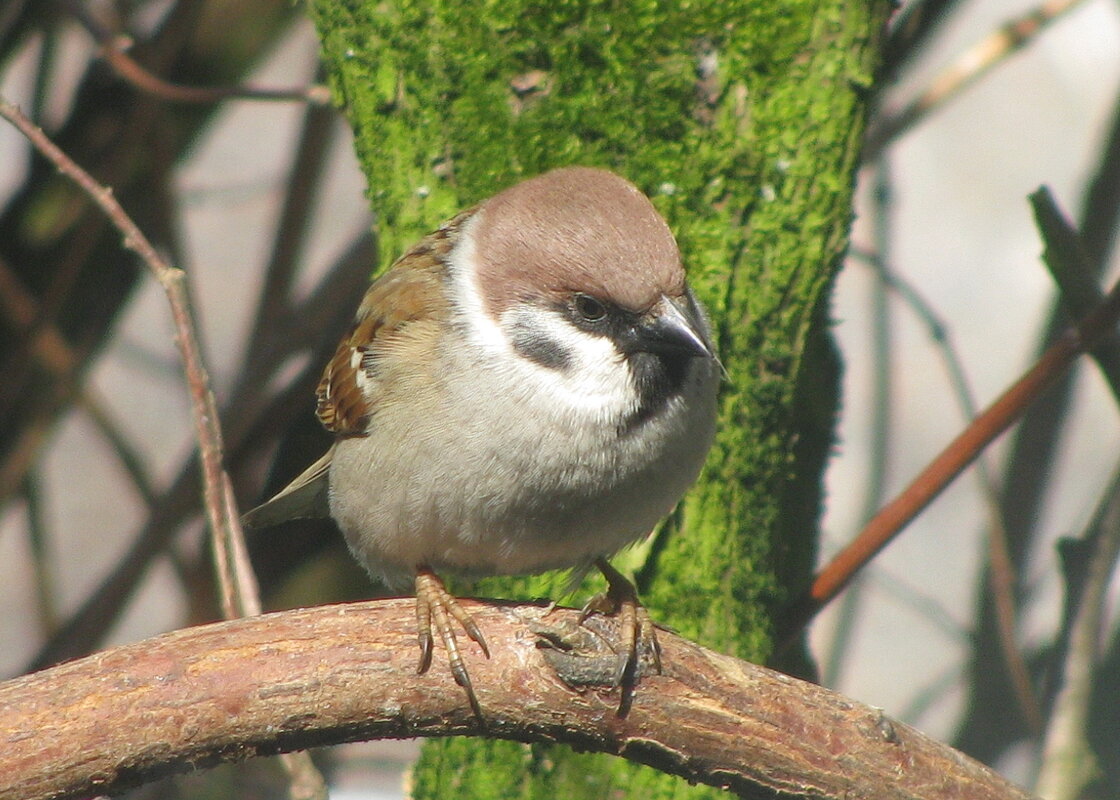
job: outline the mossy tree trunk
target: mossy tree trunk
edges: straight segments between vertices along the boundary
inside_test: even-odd
[[[761,663],[771,655],[774,612],[807,580],[814,557],[822,468],[831,440],[838,371],[827,337],[827,293],[846,243],[854,172],[888,1],[843,0],[768,3],[751,0],[702,4],[575,2],[405,2],[401,0],[317,0],[313,5],[336,95],[350,114],[380,231],[382,265],[453,213],[525,177],[572,162],[607,167],[625,175],[650,195],[677,234],[693,284],[713,317],[728,378],[723,385],[720,432],[701,481],[649,543],[621,561],[634,571],[653,617],[706,645]],[[418,797],[693,797],[715,792],[615,759],[497,741],[451,740],[429,743],[413,778]],[[556,596],[564,576],[484,583],[482,593],[515,597]]]

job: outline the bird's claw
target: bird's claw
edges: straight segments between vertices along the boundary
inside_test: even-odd
[[[597,559],[596,564],[608,582],[608,590],[591,598],[581,611],[579,619],[582,625],[594,612],[617,617],[619,626],[618,661],[612,685],[629,687],[633,686],[639,676],[639,667],[643,654],[648,654],[649,665],[657,675],[661,673],[660,647],[657,639],[655,626],[646,608],[640,603],[635,586],[604,559]]]
[[[438,632],[448,654],[449,665],[454,679],[466,692],[472,709],[479,720],[483,719],[481,709],[459,648],[452,620],[457,621],[469,637],[479,645],[486,657],[490,658],[490,651],[481,630],[471,616],[448,591],[436,573],[427,567],[419,567],[415,578],[417,629],[420,651],[417,673],[422,674],[430,668],[434,643],[433,628]]]

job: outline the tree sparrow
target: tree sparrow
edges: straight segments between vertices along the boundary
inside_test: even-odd
[[[623,644],[617,680],[633,677],[640,638],[657,650],[653,629],[632,585],[607,563],[606,557],[648,534],[697,477],[713,437],[719,368],[704,315],[688,287],[674,236],[648,199],[631,183],[605,170],[570,166],[517,184],[450,220],[402,256],[369,290],[318,387],[318,418],[337,438],[331,450],[276,496],[246,515],[246,524],[259,527],[298,517],[330,516],[338,523],[355,558],[390,587],[415,586],[422,673],[431,665],[433,623],[445,645],[453,673],[479,711],[449,617],[490,655],[477,625],[445,588],[436,572],[449,571],[476,576],[523,574],[596,565],[608,579],[609,592],[589,609],[621,611]]]

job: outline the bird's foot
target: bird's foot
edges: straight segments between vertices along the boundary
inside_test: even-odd
[[[420,657],[417,673],[422,674],[428,670],[431,664],[434,639],[433,628],[437,631],[447,651],[450,668],[455,681],[465,690],[472,708],[479,720],[483,719],[481,710],[459,648],[452,619],[460,625],[469,637],[479,645],[486,657],[490,657],[489,649],[481,630],[471,616],[447,590],[439,576],[427,566],[417,567],[415,582],[417,627],[420,650]]]
[[[581,624],[596,612],[617,617],[619,625],[619,646],[617,650],[617,664],[613,678],[613,686],[631,687],[636,683],[644,654],[655,673],[661,674],[660,648],[657,639],[655,626],[646,608],[640,603],[635,586],[603,558],[598,558],[595,564],[607,580],[608,588],[606,592],[591,598],[581,611],[580,618]]]

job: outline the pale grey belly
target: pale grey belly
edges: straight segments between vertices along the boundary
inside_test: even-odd
[[[426,564],[437,570],[476,575],[526,574],[585,565],[598,556],[609,555],[646,534],[667,514],[698,472],[708,445],[702,430],[654,458],[612,438],[592,445],[576,442],[545,426],[532,441],[510,442],[508,434],[462,430],[459,442],[438,441],[441,437],[410,436],[407,444],[394,441],[345,440],[338,443],[331,472],[330,507],[356,557],[376,576],[395,586],[406,586],[417,565]]]

